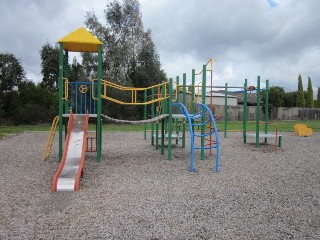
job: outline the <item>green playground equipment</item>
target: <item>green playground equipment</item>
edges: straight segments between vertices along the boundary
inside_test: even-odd
[[[171,144],[173,137],[173,126],[178,127],[178,122],[172,119],[184,119],[182,126],[183,132],[183,147],[185,147],[185,139],[186,123],[188,124],[191,138],[191,152],[190,171],[195,172],[194,155],[194,150],[201,149],[201,159],[204,159],[204,150],[209,149],[216,149],[215,171],[219,172],[219,142],[215,120],[209,108],[200,102],[205,103],[206,79],[207,71],[212,71],[213,59],[203,66],[201,73],[202,77],[202,100],[196,102],[194,96],[195,80],[196,72],[192,69],[192,85],[186,86],[186,74],[183,75],[183,83],[181,86],[177,78],[176,89],[173,88],[173,80],[145,88],[124,87],[102,79],[102,43],[84,28],[80,28],[59,40],[59,114],[53,123],[54,127],[58,125],[59,134],[59,154],[58,158],[61,163],[52,183],[52,191],[77,191],[79,187],[79,180],[83,173],[85,152],[97,152],[96,161],[101,162],[102,142],[102,117],[113,121],[127,123],[143,123],[152,122],[152,131],[157,137],[153,136],[152,141],[156,140],[157,150],[160,136],[161,142],[161,154],[164,154],[164,140],[166,135],[168,142],[168,160],[172,159],[172,149]],[[68,82],[69,69],[68,58],[69,52],[90,52],[97,53],[97,59],[98,65],[97,78],[87,82]],[[147,119],[146,114],[143,121],[130,121],[115,119],[102,114],[102,99],[124,105],[143,106],[146,113],[147,105],[151,105],[152,113],[151,119]],[[132,99],[115,99],[110,96],[109,91],[125,91]],[[192,89],[193,101],[190,109],[185,108],[187,86]],[[54,135],[52,130],[49,135],[47,147],[44,157],[45,160],[49,155]],[[89,118],[95,119],[96,129],[91,136],[88,130]],[[178,91],[182,87],[183,99],[182,104],[177,100]],[[201,146],[196,146],[195,141],[196,137],[201,139]],[[211,139],[209,145],[204,143],[207,136]],[[192,130],[196,127],[201,128],[201,133]],[[145,99],[141,102],[139,97],[142,92]],[[207,65],[211,63],[211,69],[207,70]],[[177,127],[174,133],[178,134]],[[159,135],[159,127],[162,131]],[[206,128],[211,129],[206,132]]]

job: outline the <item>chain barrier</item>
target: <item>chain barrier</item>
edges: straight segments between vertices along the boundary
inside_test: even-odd
[[[101,114],[102,117],[110,121],[118,123],[135,124],[140,124],[156,122],[169,116],[168,114],[162,114],[156,117],[151,119],[141,120],[132,121],[130,120],[125,120],[117,119],[110,117],[106,115]]]

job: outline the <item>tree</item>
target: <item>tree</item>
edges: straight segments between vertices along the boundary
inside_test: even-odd
[[[312,82],[310,77],[308,77],[308,81],[307,94],[306,103],[306,107],[310,108],[314,108],[314,104],[313,91]]]
[[[284,98],[283,108],[284,107],[296,107],[297,91],[292,91],[294,92],[289,92],[285,93]]]
[[[104,11],[105,15],[105,25],[99,22],[94,12],[87,12],[85,23],[92,33],[100,39],[103,43],[103,77],[122,85],[130,85],[131,81],[128,70],[132,61],[134,61],[141,67],[140,70],[146,71],[147,68],[150,72],[146,74],[150,77],[151,71],[153,76],[147,80],[149,81],[153,81],[158,83],[163,80],[164,75],[160,68],[161,67],[159,57],[151,37],[151,30],[144,31],[143,26],[139,0],[125,0],[121,2],[114,0],[109,3]],[[93,70],[95,71],[93,64],[96,65],[95,54],[83,54],[83,64],[87,73],[94,76],[96,73],[91,74]],[[151,84],[146,83],[150,86]]]
[[[25,72],[22,66],[20,59],[17,59],[13,54],[9,53],[0,53],[0,118],[8,118],[9,111],[12,109],[18,94],[17,95],[17,90],[19,86],[25,79]]]
[[[145,31],[143,27],[140,5],[138,0],[124,0],[121,2],[117,0],[111,0],[104,11],[105,15],[105,24],[99,22],[94,12],[88,12],[86,16],[85,24],[93,34],[99,38],[103,43],[103,78],[121,85],[127,86],[142,87],[151,86],[160,82],[166,79],[166,75],[161,68],[160,59],[152,39],[150,30]],[[96,77],[96,72],[97,60],[96,54],[88,53],[82,53],[83,65],[87,76]],[[119,106],[118,104],[108,103],[108,114],[114,117],[122,118],[123,111],[130,116],[129,111],[127,106]],[[126,97],[124,93],[109,92],[117,99],[117,94],[122,97]],[[140,114],[136,111],[136,117]],[[104,105],[103,113],[106,110]]]
[[[272,110],[273,107],[280,107],[283,105],[284,99],[284,93],[285,95],[284,88],[282,87],[277,86],[273,86],[269,88],[268,97],[269,95],[268,102],[268,113],[270,114]],[[266,93],[266,91],[262,91],[261,94],[261,98],[263,102],[264,103],[265,103]],[[262,109],[264,112],[265,110],[265,104],[263,104]]]
[[[21,61],[21,60],[16,58],[12,53],[0,53],[0,94],[2,94],[9,91],[14,91],[25,78],[25,72],[22,66]]]
[[[299,74],[298,81],[298,88],[297,97],[296,106],[299,107],[305,107],[305,101],[303,87],[302,79],[301,74]]]
[[[27,80],[21,83],[18,90],[19,93],[15,99],[11,109],[9,111],[9,119],[15,124],[37,124],[40,122],[51,122],[53,118],[57,115],[58,111],[58,93],[49,90],[45,88],[40,84],[36,85],[33,81]]]
[[[43,76],[42,83],[42,85],[50,90],[56,91],[58,90],[59,76],[59,47],[57,43],[53,46],[51,46],[47,41],[42,47],[40,51],[41,61],[41,72]]]
[[[75,56],[70,67],[69,72],[69,76],[68,78],[69,82],[81,82],[86,81],[85,76],[85,72],[83,67],[79,62],[78,64],[77,60]]]

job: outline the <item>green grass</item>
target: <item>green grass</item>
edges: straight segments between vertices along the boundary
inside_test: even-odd
[[[50,131],[51,125],[47,124],[42,125],[31,125],[9,126],[0,126],[0,139],[8,136],[17,134],[22,132],[31,131]],[[307,121],[272,121],[277,124],[280,131],[283,132],[290,132],[294,131],[294,125],[298,123],[302,123],[313,129],[314,132],[320,132],[320,121],[309,120]],[[144,131],[144,124],[139,125],[125,124],[103,124],[103,131]],[[240,120],[235,122],[228,122],[227,129],[230,131],[243,131],[243,124]],[[247,131],[255,131],[255,122],[248,122]],[[222,132],[224,129],[224,122],[217,122],[218,127]],[[275,126],[270,124],[269,131],[275,131]],[[91,131],[95,131],[95,125],[90,125],[89,130]],[[151,130],[151,124],[148,124],[146,129]],[[260,125],[260,130],[263,131],[265,125]]]
[[[275,130],[275,124],[279,125],[278,126],[278,130],[282,132],[290,132],[294,131],[294,125],[300,123],[304,124],[308,127],[313,129],[314,132],[320,132],[320,121],[311,120],[308,120],[304,121],[272,121],[273,124],[272,124],[268,126],[270,132]],[[237,121],[235,122],[228,122],[227,125],[227,129],[231,131],[242,131],[243,129],[243,125],[242,121]],[[254,122],[248,122],[247,125],[247,131],[255,131],[256,129],[256,123]],[[218,122],[217,124],[219,129],[222,131],[224,130],[224,126],[223,122]],[[264,131],[264,125],[259,123],[260,131]]]

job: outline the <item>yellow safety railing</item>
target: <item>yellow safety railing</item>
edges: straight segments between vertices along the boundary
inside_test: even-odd
[[[43,160],[46,160],[49,156],[51,152],[52,147],[54,138],[56,131],[59,120],[59,116],[56,116],[53,121],[50,132],[48,138],[45,150],[43,157]]]
[[[69,88],[68,84],[69,86],[68,81],[68,79],[67,78],[63,78],[64,82],[64,97],[62,97],[63,100],[67,100],[68,98],[68,94]]]
[[[204,65],[208,66],[210,63],[210,68],[205,70],[208,72],[208,71],[212,73],[212,72],[213,70],[213,58],[210,58],[208,62]],[[197,85],[199,86],[195,86],[198,88],[198,101],[201,102],[202,102],[202,96],[201,98],[202,93],[200,91],[200,84],[203,82],[201,82]],[[203,71],[202,69],[199,73],[195,73],[195,75],[199,75],[203,73]],[[194,96],[194,99],[196,99],[196,96]],[[211,73],[211,78],[212,76],[212,75]]]
[[[148,87],[144,88],[126,87],[117,84],[104,80],[102,80],[102,98],[122,105],[147,105],[153,103],[159,102],[161,101],[169,98],[169,96],[167,96],[167,90],[169,82],[166,82]],[[165,92],[163,97],[159,94],[157,94],[158,98],[154,99],[144,102],[138,102],[137,97],[139,92],[140,92],[153,89],[157,89],[160,94],[162,88],[163,87]],[[126,91],[131,92],[131,101],[124,101],[113,98],[107,95],[107,89],[114,89],[122,91]],[[92,90],[92,96],[94,96],[94,90]]]
[[[213,58],[208,59],[210,60],[204,65],[208,66],[210,62],[210,68],[205,71],[213,71]],[[199,73],[195,73],[195,75],[199,75],[202,74],[203,70],[202,69]]]

